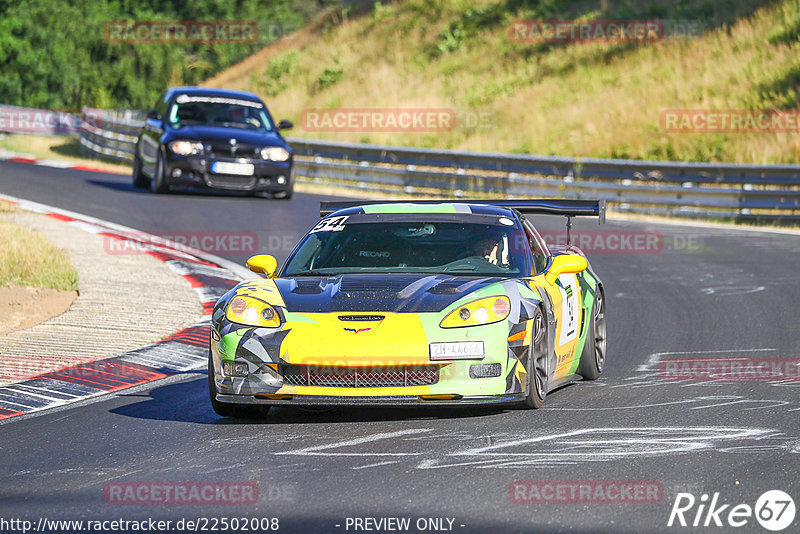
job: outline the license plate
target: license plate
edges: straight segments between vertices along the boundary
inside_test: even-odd
[[[254,165],[249,163],[218,162],[216,161],[211,164],[211,172],[217,174],[252,176],[254,173]]]
[[[472,341],[468,342],[452,342],[430,343],[430,360],[436,360],[474,359],[482,359],[484,356],[484,345],[483,341]]]

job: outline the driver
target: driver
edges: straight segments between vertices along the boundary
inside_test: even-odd
[[[483,257],[485,260],[494,265],[498,265],[498,259],[500,252],[500,244],[497,239],[485,236],[481,236],[481,238],[477,241],[473,247],[473,256]]]

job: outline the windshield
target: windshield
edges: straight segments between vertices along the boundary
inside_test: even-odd
[[[281,276],[330,275],[350,273],[420,273],[489,276],[524,276],[530,273],[523,233],[510,218],[495,216],[441,216],[420,220],[420,215],[393,217],[370,215],[335,216],[324,219],[308,233],[287,262]]]
[[[263,105],[259,102],[241,99],[221,97],[179,95],[169,110],[168,120],[173,127],[179,127],[189,125],[203,125],[227,127],[266,131],[273,131],[273,124]]]

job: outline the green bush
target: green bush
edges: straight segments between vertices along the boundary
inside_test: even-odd
[[[338,58],[335,60],[337,67],[327,67],[322,73],[317,80],[316,86],[317,90],[323,90],[333,85],[342,79],[344,73],[343,69],[338,67],[340,60]]]
[[[336,0],[272,0],[265,2],[254,0],[201,0],[189,3],[177,2],[152,3],[146,0],[52,0],[45,2],[34,0],[20,0],[12,2],[0,1],[0,100],[3,104],[62,109],[75,109],[84,106],[146,109],[150,107],[161,92],[171,84],[195,85],[250,55],[284,33],[303,26],[326,5],[336,4]],[[158,44],[112,44],[106,39],[105,28],[109,21],[149,21],[154,20],[207,20],[256,21],[260,30],[255,44]]]
[[[289,80],[295,73],[298,54],[293,50],[281,56],[270,60],[261,78],[254,76],[254,83],[269,96],[274,97],[284,91],[288,86]]]

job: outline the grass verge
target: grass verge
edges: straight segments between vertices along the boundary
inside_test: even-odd
[[[66,253],[35,232],[0,217],[0,249],[3,253],[0,257],[0,286],[20,286],[46,288],[73,291],[78,290],[78,276]],[[14,212],[14,208],[9,203],[0,201],[0,213]]]
[[[26,154],[38,159],[65,161],[110,172],[130,173],[130,165],[107,160],[86,157],[80,150],[79,137],[74,135],[60,136],[44,136],[28,134],[9,134],[0,136],[0,148],[12,152]]]

